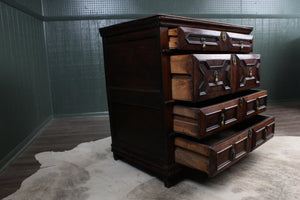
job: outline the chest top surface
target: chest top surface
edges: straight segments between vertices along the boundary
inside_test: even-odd
[[[158,14],[151,16],[126,22],[106,27],[100,28],[100,33],[102,37],[108,37],[121,34],[128,32],[132,32],[144,29],[155,27],[168,27],[173,28],[181,26],[190,27],[201,28],[205,28],[213,30],[228,31],[238,33],[248,34],[252,32],[253,28],[252,26],[239,25],[227,23],[198,19],[187,17],[178,16],[162,14]]]

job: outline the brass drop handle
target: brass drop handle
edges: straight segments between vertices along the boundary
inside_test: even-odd
[[[248,138],[251,139],[252,137],[253,132],[251,128],[249,131],[248,129]]]
[[[259,98],[258,100],[257,98],[255,102],[256,106],[256,111],[258,111],[260,106]]]
[[[239,106],[242,107],[243,105],[243,98],[240,98],[239,101]]]
[[[228,39],[227,38],[226,32],[222,32],[222,34],[221,34],[223,42],[224,42]]]
[[[222,128],[225,124],[225,114],[222,112],[220,116],[220,124]]]
[[[253,76],[252,69],[253,68],[249,68],[249,76],[252,77]]]
[[[235,159],[236,156],[236,152],[234,147],[232,147],[231,150],[232,159]]]
[[[267,139],[268,131],[267,132],[267,127],[265,127],[265,129],[263,131],[263,135],[264,139]]]
[[[203,49],[207,48],[206,47],[206,39],[205,38],[201,38],[202,46]]]
[[[217,83],[219,80],[219,75],[218,71],[214,71],[214,81],[217,85]]]
[[[241,46],[240,47],[242,50],[244,48],[244,44],[243,41],[240,41]]]
[[[236,66],[237,62],[236,61],[236,56],[233,55],[232,60],[234,66]]]

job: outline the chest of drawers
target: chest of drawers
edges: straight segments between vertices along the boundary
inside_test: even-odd
[[[99,29],[103,39],[106,85],[110,120],[112,143],[112,149],[115,159],[121,159],[162,179],[167,187],[171,186],[183,177],[185,170],[192,168],[213,176],[227,168],[272,137],[274,133],[274,118],[257,115],[266,110],[267,96],[267,90],[252,90],[260,85],[260,71],[261,67],[259,54],[246,54],[252,51],[253,45],[252,27],[215,22],[189,18],[159,14],[154,16],[123,23]]]

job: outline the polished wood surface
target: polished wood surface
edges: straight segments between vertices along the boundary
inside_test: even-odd
[[[176,162],[204,172],[210,176],[214,176],[232,165],[245,156],[245,155],[264,143],[274,136],[274,117],[267,117],[258,115],[250,119],[202,140],[195,140],[193,141],[189,138],[185,138],[179,135],[175,139],[175,160]]]
[[[82,118],[69,118],[55,119],[45,128],[37,139],[4,171],[0,175],[0,199],[1,199],[16,191],[19,187],[22,181],[34,173],[39,169],[39,163],[35,160],[34,155],[40,152],[47,151],[61,151],[68,150],[83,142],[100,139],[110,135],[109,125],[109,121],[108,117],[86,117]],[[265,114],[275,116],[276,120],[276,129],[275,127],[276,136],[300,136],[300,103],[284,103],[286,104],[274,105],[269,105]]]
[[[139,31],[145,29],[150,29],[158,26],[165,27],[172,27],[174,28],[180,26],[200,28],[233,32],[245,34],[250,34],[254,28],[251,26],[241,25],[225,23],[200,19],[178,16],[162,14],[158,14],[152,16],[126,22],[119,24],[107,27],[101,28],[101,35],[104,37],[109,37],[117,35],[121,35],[125,33]]]
[[[236,52],[247,53],[252,52],[253,48],[253,36],[246,34],[235,33],[223,31],[210,30],[206,26],[205,29],[185,27],[179,27],[174,29],[170,29],[168,33],[169,37],[169,49],[186,50],[194,50],[206,52]]]
[[[173,110],[173,128],[175,132],[182,133],[201,139],[202,138],[209,136],[227,128],[235,124],[251,117],[266,110],[266,106],[267,90],[249,90],[241,93],[236,93],[235,95],[231,95],[221,98],[215,99],[211,101],[203,102],[196,104],[192,104],[174,105]]]
[[[169,103],[171,90],[170,85],[169,70],[169,56],[163,53],[162,48],[164,48],[168,40],[167,30],[162,25],[161,19],[156,17],[151,17],[99,29],[103,40],[103,45],[105,68],[105,73],[108,103],[110,118],[112,142],[112,149],[115,158],[125,160],[129,163],[144,170],[164,180],[178,173],[180,166],[174,163],[174,159],[173,142],[170,136],[172,128],[172,124],[171,103]],[[126,31],[121,34],[122,30]],[[114,29],[118,26],[118,30]]]
[[[179,97],[183,94],[187,96],[184,99],[196,103],[226,95],[235,93],[237,83],[240,90],[246,90],[258,86],[255,76],[259,76],[259,71],[252,68],[258,66],[260,55],[248,55],[230,54],[234,52],[247,53],[251,51],[253,38],[250,34],[253,28],[237,25],[224,24],[218,22],[164,15],[156,15],[99,29],[103,42],[106,84],[112,141],[112,149],[115,159],[121,159],[163,180],[167,188],[175,184],[173,179],[181,174],[185,167],[175,162],[174,155],[174,149],[173,134],[179,130],[173,128],[173,123],[172,107],[178,103],[186,103],[178,101],[182,99],[172,99],[172,94]],[[201,133],[206,133],[212,134],[233,124],[233,120],[239,121],[251,116],[234,117],[234,113],[240,113],[237,108],[245,106],[240,104],[238,99],[232,104],[223,106],[224,98],[215,109],[207,108],[205,112],[199,113],[207,120],[202,120],[196,129],[201,128]],[[194,53],[192,59],[192,74],[185,74],[179,76],[178,72],[183,73],[189,73],[190,61],[186,61],[188,66],[186,71],[180,66],[171,61],[171,56],[190,54]],[[262,106],[263,102],[258,95],[255,99],[255,105],[252,101],[242,110],[257,108],[252,114],[256,114],[265,110]],[[174,49],[170,49],[169,40],[175,37],[174,45],[179,45]],[[205,51],[215,54],[201,55]],[[175,121],[182,119],[178,114]],[[186,127],[186,130],[195,129],[192,127]],[[239,72],[239,79],[241,83],[236,80]],[[218,53],[226,51],[227,55]],[[169,29],[177,28],[177,32]],[[200,131],[192,130],[193,134]],[[184,80],[189,78],[189,82]]]
[[[174,55],[170,56],[170,63],[172,79],[172,99],[179,100],[197,102],[206,100],[221,96],[255,88],[260,86],[260,75],[261,69],[260,58],[260,54],[189,54],[185,55]]]

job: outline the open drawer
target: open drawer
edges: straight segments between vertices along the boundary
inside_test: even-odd
[[[261,69],[260,58],[261,58],[260,54],[188,54],[186,55],[174,55],[170,56],[171,77],[172,93],[172,99],[195,102],[203,101],[224,95],[233,93],[258,87],[260,86],[260,73]]]
[[[212,52],[240,52],[247,53],[252,52],[253,48],[253,36],[248,34],[243,34],[230,32],[196,28],[186,27],[180,27],[174,28],[168,30],[169,42],[169,49],[186,50],[192,50]]]
[[[191,168],[197,169],[206,173],[210,176],[213,176],[217,174],[235,163],[257,147],[273,137],[275,125],[274,120],[276,118],[258,115],[254,117],[212,136],[200,141],[192,140],[187,138],[179,137],[175,137],[175,162]]]
[[[184,103],[178,104],[173,106],[173,128],[174,132],[178,132],[200,139],[206,137],[246,119],[266,110],[267,98],[267,90],[248,90],[238,93],[195,104],[188,103]]]

